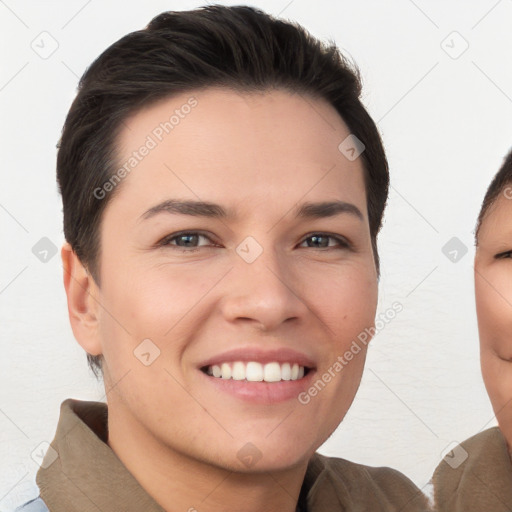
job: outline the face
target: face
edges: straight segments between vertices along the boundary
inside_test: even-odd
[[[510,448],[512,447],[512,276],[512,201],[502,193],[486,215],[479,231],[475,262],[475,291],[481,351],[481,363],[484,380],[497,420]]]
[[[119,185],[105,211],[101,227],[101,287],[96,290],[99,304],[97,331],[98,352],[103,353],[110,422],[145,437],[164,451],[235,471],[263,471],[288,467],[306,461],[336,428],[348,410],[360,382],[366,351],[364,344],[344,365],[339,362],[364,330],[374,325],[377,296],[377,279],[369,232],[362,159],[348,160],[337,147],[351,133],[333,107],[323,101],[279,91],[245,95],[222,89],[209,89],[173,97],[145,109],[128,119],[118,141],[120,167],[138,152],[139,157]],[[328,207],[317,204],[337,202]]]

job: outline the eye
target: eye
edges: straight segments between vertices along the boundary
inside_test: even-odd
[[[183,231],[185,232],[174,233],[165,237],[156,244],[160,247],[168,247],[188,253],[197,251],[202,247],[210,247],[214,246],[219,247],[219,245],[214,243],[211,237],[202,232],[190,231]],[[308,236],[301,244],[308,243],[307,248],[311,248],[321,250],[336,248],[341,249],[352,249],[351,244],[343,237],[337,235],[333,235],[325,233],[315,233]],[[211,242],[211,244],[198,245],[201,238]],[[334,245],[330,244],[330,241],[335,241]],[[308,241],[312,242],[311,246]]]
[[[181,250],[181,252],[195,252],[201,247],[205,247],[205,245],[201,246],[197,245],[201,238],[213,242],[211,238],[205,234],[200,232],[191,231],[189,232],[181,232],[172,234],[162,239],[157,245],[159,246],[170,247],[174,249]],[[176,241],[176,244],[172,243]],[[213,243],[212,245],[217,245]]]
[[[512,250],[508,250],[508,251],[503,252],[495,255],[494,258],[497,259],[503,259],[512,258]]]
[[[329,239],[335,241],[337,245],[337,248],[347,249],[351,249],[351,244],[343,237],[337,235],[333,235],[326,233],[315,233],[308,236],[302,243],[304,243],[310,240],[315,244],[319,244],[317,246],[313,246],[309,245],[310,248],[323,249],[328,249],[334,247],[329,244]]]

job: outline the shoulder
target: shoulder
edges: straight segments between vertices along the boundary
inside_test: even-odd
[[[48,512],[49,510],[43,500],[39,496],[17,507],[14,512]]]
[[[469,438],[455,447],[451,452],[447,454],[436,468],[433,478],[435,503],[439,512],[448,511],[452,512],[478,510],[509,511],[512,507],[512,464],[505,440],[498,427],[493,427]]]
[[[428,500],[418,487],[407,477],[398,471],[388,467],[377,467],[367,466],[339,458],[324,456],[316,453],[311,460],[307,470],[309,474],[316,475],[317,479],[312,488],[313,494],[321,481],[323,488],[321,492],[325,492],[328,486],[336,495],[340,503],[351,503],[364,504],[367,510],[401,510],[409,512],[422,512],[428,510]]]

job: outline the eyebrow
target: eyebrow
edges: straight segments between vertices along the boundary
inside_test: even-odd
[[[182,200],[170,199],[160,203],[146,211],[141,217],[147,219],[163,212],[173,214],[222,219],[236,218],[235,213],[231,210],[227,210],[219,204],[207,202],[191,200]],[[328,201],[314,203],[308,202],[301,205],[296,211],[295,218],[324,218],[336,216],[342,214],[348,214],[354,216],[360,220],[364,220],[364,217],[359,208],[353,204],[342,201]]]

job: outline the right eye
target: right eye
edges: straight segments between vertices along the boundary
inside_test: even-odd
[[[198,245],[201,239],[207,240],[213,242],[209,236],[199,231],[181,231],[183,232],[174,233],[163,238],[158,244],[159,246],[168,247],[183,253],[190,253],[195,252],[202,248],[209,247],[213,247],[213,245]],[[182,243],[185,245],[180,245]]]
[[[494,258],[497,259],[503,259],[512,258],[512,250],[508,250],[508,251],[503,252],[495,255]]]

